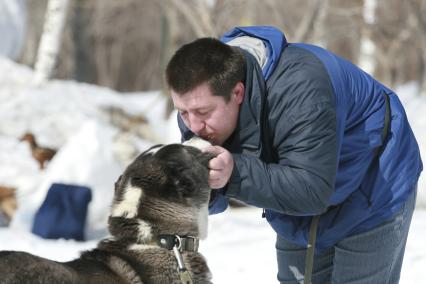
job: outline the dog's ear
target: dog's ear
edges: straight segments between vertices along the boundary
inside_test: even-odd
[[[168,159],[166,163],[165,170],[168,181],[169,182],[163,186],[169,191],[173,188],[177,194],[182,197],[187,197],[191,196],[202,187],[208,187],[208,163],[215,155],[208,153],[203,153],[197,149],[189,149],[189,152],[185,151],[181,152],[179,159]]]
[[[208,167],[208,164],[211,159],[216,157],[216,154],[215,154],[208,152],[204,152],[199,148],[195,147],[191,145],[185,145],[185,147],[188,153],[198,162],[202,165]]]
[[[204,166],[206,166],[208,168],[209,161],[217,156],[218,155],[208,152],[201,152],[195,156],[198,162]]]
[[[120,175],[116,182],[114,184],[114,190],[116,193],[120,184],[121,178],[122,180],[122,175]]]

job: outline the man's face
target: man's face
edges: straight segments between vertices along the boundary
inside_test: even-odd
[[[232,90],[230,99],[227,103],[223,97],[213,95],[207,83],[203,83],[187,93],[182,94],[178,94],[172,90],[171,95],[175,108],[178,110],[185,124],[192,132],[215,145],[221,145],[231,136],[237,125],[239,112],[239,108],[243,100],[244,94],[244,85],[239,81]]]

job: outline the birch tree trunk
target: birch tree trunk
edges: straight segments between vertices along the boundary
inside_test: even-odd
[[[34,82],[37,86],[47,81],[50,77],[56,61],[61,41],[61,37],[64,25],[68,3],[68,0],[49,0],[45,17],[42,36],[41,37],[35,64],[35,73]]]
[[[376,67],[375,52],[376,54],[376,47],[372,38],[371,33],[372,35],[371,27],[375,22],[375,17],[377,4],[377,0],[364,0],[363,7],[363,26],[361,34],[360,47],[360,52],[359,65],[362,69],[368,73],[373,75],[375,71]]]

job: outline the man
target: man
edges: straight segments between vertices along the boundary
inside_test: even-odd
[[[178,120],[184,141],[196,134],[216,145],[206,149],[218,156],[210,161],[209,184],[214,189],[210,206],[210,214],[219,213],[227,208],[227,198],[232,197],[264,209],[264,215],[277,234],[278,280],[282,283],[297,283],[303,281],[306,267],[306,282],[323,283],[398,283],[406,241],[415,201],[417,183],[422,167],[418,146],[398,97],[389,89],[349,62],[321,48],[306,44],[287,43],[283,33],[272,27],[242,27],[231,30],[221,40],[203,38],[183,46],[174,54],[167,67],[166,76],[174,104],[179,111]],[[315,256],[307,255],[307,243],[315,244]],[[308,260],[314,258],[313,265]]]

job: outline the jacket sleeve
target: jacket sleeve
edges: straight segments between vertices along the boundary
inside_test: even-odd
[[[334,186],[337,167],[336,113],[329,81],[308,74],[295,72],[292,79],[287,78],[290,83],[286,83],[275,89],[288,95],[285,99],[281,98],[269,103],[268,118],[268,132],[271,138],[270,146],[275,155],[276,163],[266,163],[253,155],[247,154],[233,154],[235,164],[234,169],[227,187],[226,196],[233,197],[255,206],[268,209],[288,215],[305,216],[321,214],[326,211],[329,199],[334,190]],[[270,93],[269,95],[278,96]]]
[[[211,191],[211,193],[209,205],[208,209],[210,215],[221,213],[227,209],[228,205],[229,205],[228,200],[224,194],[225,189],[216,189]]]
[[[181,141],[182,143],[190,139],[194,136],[194,133],[188,128],[187,128],[182,119],[179,113],[177,115],[178,126],[181,133]]]

